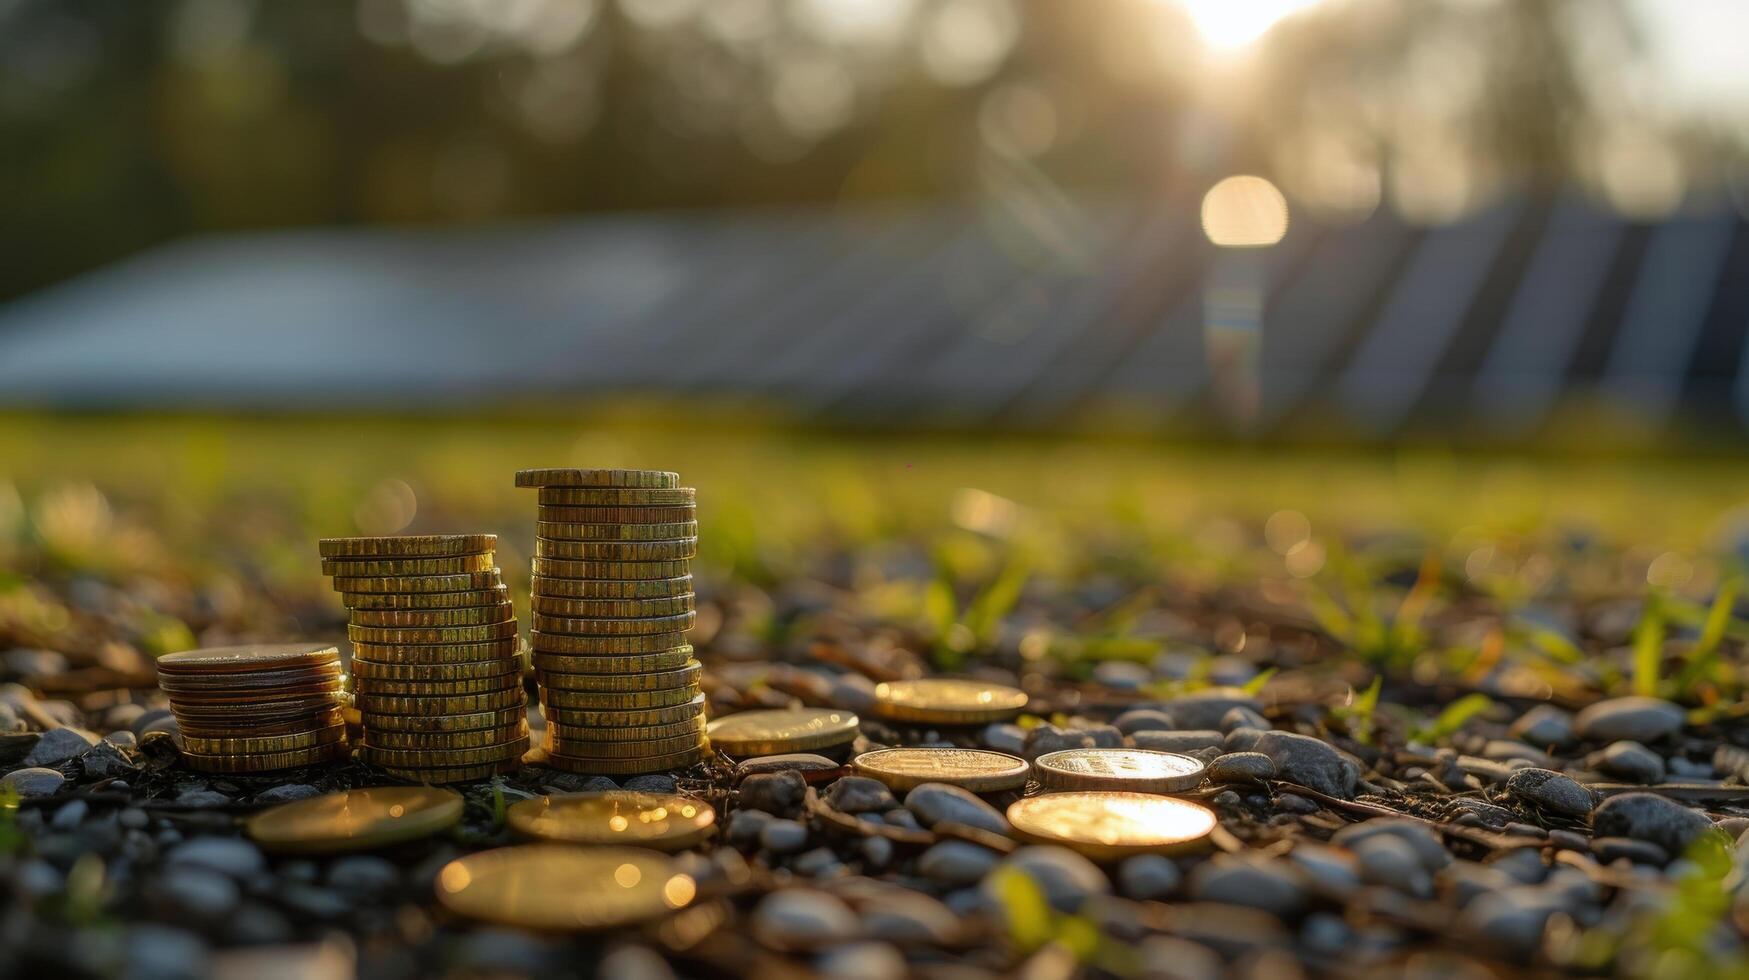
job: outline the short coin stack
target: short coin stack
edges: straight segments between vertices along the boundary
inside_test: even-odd
[[[704,716],[699,667],[685,638],[695,619],[690,560],[696,551],[695,493],[679,486],[676,473],[637,470],[543,469],[518,472],[515,483],[539,491],[539,519],[532,580],[533,660],[547,724],[544,744],[550,765],[570,771],[610,775],[656,772],[690,766],[704,757]]]
[[[338,650],[325,644],[279,644],[202,649],[166,655],[156,661],[160,686],[167,694],[181,734],[184,760],[192,768],[203,771],[234,773],[264,772],[342,759],[348,751],[343,713],[344,696]]]
[[[479,779],[516,768],[529,745],[516,618],[494,557],[495,534],[325,538],[319,544],[325,570],[348,609],[356,705],[364,728],[360,758],[401,778],[427,783],[448,783]]]

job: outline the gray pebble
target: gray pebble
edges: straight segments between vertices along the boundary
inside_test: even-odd
[[[905,796],[905,806],[926,826],[932,828],[939,823],[948,822],[960,823],[1006,836],[1012,831],[1005,817],[992,806],[963,788],[941,783],[924,783],[910,790]]]
[[[1117,690],[1134,691],[1153,681],[1153,675],[1147,666],[1133,661],[1110,660],[1099,663],[1093,670],[1092,675],[1094,681]]]
[[[958,916],[943,903],[925,893],[901,888],[885,889],[861,906],[860,917],[866,934],[873,938],[901,944],[947,945],[955,941],[961,930]]]
[[[1552,705],[1536,705],[1513,722],[1507,731],[1511,736],[1538,747],[1562,746],[1571,742],[1574,736],[1573,719],[1570,713]]]
[[[353,855],[336,860],[328,869],[327,884],[341,891],[373,896],[385,894],[400,886],[400,872],[395,864],[383,858],[373,855]]]
[[[847,813],[856,814],[889,810],[896,806],[897,802],[886,785],[872,778],[857,776],[845,776],[833,782],[824,793],[824,801],[835,809]]]
[[[831,771],[840,768],[839,763],[820,755],[812,753],[787,753],[775,755],[754,757],[743,760],[736,768],[737,778],[760,773],[771,773],[789,771],[802,773]]]
[[[1495,867],[1465,860],[1458,860],[1447,866],[1437,876],[1441,889],[1450,903],[1460,909],[1481,895],[1512,888],[1522,883],[1518,879]]]
[[[1653,793],[1631,792],[1611,797],[1600,803],[1592,813],[1592,824],[1595,835],[1602,837],[1628,837],[1653,843],[1673,854],[1680,854],[1703,835],[1713,832],[1712,822],[1705,814]]]
[[[102,737],[102,741],[107,743],[129,754],[138,748],[138,738],[129,730],[119,730],[110,732]]]
[[[1306,903],[1304,880],[1298,869],[1284,861],[1272,859],[1259,854],[1243,852],[1235,854],[1218,854],[1194,868],[1189,877],[1189,893],[1199,901],[1220,903],[1255,908],[1279,917],[1291,917],[1302,911]]]
[[[1380,817],[1347,826],[1337,831],[1331,838],[1332,844],[1357,849],[1362,842],[1378,836],[1391,836],[1401,840],[1413,849],[1422,867],[1430,872],[1440,870],[1452,861],[1451,855],[1445,849],[1438,835],[1422,823],[1404,818]]]
[[[1221,956],[1209,947],[1190,940],[1168,935],[1154,935],[1148,937],[1139,944],[1137,961],[1141,967],[1140,977],[1144,980],[1219,980],[1223,975],[1223,964]]]
[[[266,870],[266,859],[255,845],[239,838],[201,837],[176,845],[166,856],[166,863],[172,866],[191,866],[224,873],[238,879],[246,879]]]
[[[792,812],[801,804],[806,791],[806,782],[797,771],[783,771],[750,775],[743,779],[738,787],[739,799],[741,807],[781,814]]]
[[[311,784],[293,783],[272,787],[257,794],[254,798],[255,803],[268,804],[276,804],[296,801],[321,795],[321,790]]]
[[[132,760],[121,747],[105,739],[85,751],[79,756],[81,767],[87,777],[94,779],[107,779],[133,773],[136,768]],[[129,733],[119,733],[131,740],[133,736]]]
[[[772,819],[761,829],[759,838],[762,846],[776,854],[787,854],[799,852],[806,847],[809,839],[809,832],[806,826],[796,821],[785,819]]]
[[[130,730],[135,734],[136,738],[143,739],[148,732],[167,730],[157,726],[164,722],[174,722],[174,715],[168,708],[158,708],[145,710],[137,716],[130,726]]]
[[[42,767],[33,767],[15,770],[0,778],[0,786],[16,791],[23,798],[40,798],[54,795],[66,781],[66,777],[56,770]]]
[[[1130,737],[1137,748],[1168,752],[1185,753],[1207,748],[1223,746],[1226,737],[1222,732],[1213,730],[1187,730],[1183,731],[1140,731]]]
[[[1573,831],[1562,829],[1549,830],[1545,837],[1552,846],[1559,850],[1590,852],[1590,840],[1584,835]]]
[[[1041,889],[1052,906],[1062,913],[1075,913],[1090,896],[1110,894],[1110,882],[1103,871],[1082,855],[1065,847],[1050,845],[1023,846],[1002,861],[1003,866],[1017,869],[1028,875]]]
[[[1543,931],[1550,917],[1562,908],[1560,900],[1538,888],[1519,887],[1479,896],[1464,909],[1459,918],[1459,927],[1464,933],[1484,937],[1500,954],[1515,960],[1527,959],[1540,945]]]
[[[1669,863],[1671,855],[1662,848],[1650,842],[1623,837],[1598,837],[1591,840],[1591,848],[1600,860],[1606,864],[1625,857],[1631,862],[1661,868]]]
[[[888,811],[882,815],[883,822],[889,825],[909,829],[919,830],[923,828],[916,816],[909,810],[900,807]]]
[[[1313,799],[1295,793],[1281,793],[1276,797],[1274,805],[1276,810],[1286,813],[1308,814],[1317,812],[1322,809],[1322,805]],[[1238,800],[1238,794],[1228,791],[1220,795],[1234,797],[1234,806]]]
[[[596,975],[607,980],[674,980],[677,976],[661,954],[645,946],[629,944],[613,949],[600,960]],[[487,972],[494,972],[494,960],[481,961],[487,968]],[[540,974],[550,971],[540,968],[525,971],[529,974]]]
[[[123,828],[139,830],[144,829],[149,825],[150,817],[144,810],[134,807],[129,807],[122,810],[118,816],[118,822]]]
[[[13,886],[21,897],[32,898],[40,898],[59,893],[65,889],[65,878],[59,870],[47,862],[39,859],[21,861],[13,875]]]
[[[874,682],[862,674],[847,672],[833,676],[830,686],[830,698],[833,706],[859,712],[871,712],[877,701]]]
[[[1238,706],[1231,709],[1223,715],[1219,727],[1221,731],[1228,733],[1244,728],[1266,731],[1272,727],[1267,719],[1258,711],[1245,706]]]
[[[982,741],[985,746],[994,750],[1016,755],[1021,755],[1024,751],[1027,732],[1019,726],[1011,723],[1000,722],[988,725],[982,732]]]
[[[1546,769],[1530,768],[1513,771],[1507,778],[1505,784],[1507,791],[1514,797],[1531,806],[1563,815],[1581,817],[1590,813],[1593,803],[1591,792],[1569,777]]]
[[[97,743],[98,739],[90,733],[77,728],[63,727],[44,732],[34,747],[25,757],[23,761],[26,766],[58,766],[79,757]]]
[[[1637,741],[1622,740],[1613,743],[1588,757],[1586,763],[1589,767],[1629,782],[1650,784],[1662,781],[1665,775],[1665,763],[1662,757]]]
[[[1131,709],[1121,714],[1114,720],[1113,725],[1126,735],[1132,735],[1140,731],[1171,731],[1177,727],[1173,718],[1165,712],[1152,709]]]
[[[845,980],[902,980],[910,974],[904,956],[890,944],[875,942],[859,942],[836,947],[819,955],[813,963],[820,976],[838,978]]]
[[[1094,747],[1099,748],[1117,748],[1125,745],[1125,735],[1113,725],[1092,725],[1081,729],[1093,739]]]
[[[952,886],[965,886],[980,882],[996,865],[1000,856],[989,849],[964,841],[950,839],[933,844],[917,858],[917,872],[925,877]]]
[[[1207,775],[1210,780],[1222,783],[1255,783],[1274,778],[1276,771],[1275,763],[1269,756],[1256,752],[1233,752],[1221,755],[1209,764]]]
[[[201,938],[189,932],[158,925],[141,925],[129,929],[125,942],[126,971],[123,975],[126,980],[193,980],[213,975],[208,948]]]
[[[206,807],[217,807],[228,806],[233,802],[231,798],[225,794],[211,789],[197,787],[185,791],[176,797],[176,802],[185,806]]]
[[[1118,869],[1117,879],[1120,891],[1127,897],[1138,900],[1153,900],[1167,897],[1177,890],[1182,880],[1182,873],[1170,859],[1160,855],[1138,855],[1124,860]]]
[[[1040,756],[1051,752],[1071,749],[1096,747],[1096,740],[1092,734],[1086,731],[1071,731],[1049,724],[1040,724],[1028,732],[1021,754],[1029,762],[1035,761]]]
[[[559,964],[549,941],[528,933],[506,929],[481,929],[461,937],[454,952],[454,962],[445,964],[447,968],[466,974],[532,976],[553,972]],[[604,957],[601,976],[615,976],[606,972],[606,959]],[[655,976],[666,980],[662,973]]]
[[[1269,756],[1275,763],[1282,778],[1326,794],[1346,799],[1352,797],[1359,773],[1356,766],[1332,746],[1314,737],[1283,731],[1271,731],[1261,734],[1255,745],[1255,750]]]
[[[738,810],[730,814],[726,829],[726,837],[731,844],[748,849],[758,846],[761,833],[767,824],[776,819],[771,814],[757,810]]]
[[[1223,742],[1223,749],[1228,752],[1242,752],[1254,750],[1265,730],[1241,727],[1228,731]]]
[[[166,870],[158,881],[158,889],[164,899],[179,911],[197,919],[217,918],[226,914],[236,907],[240,899],[240,889],[236,882],[222,872],[195,866],[175,866]]]
[[[1361,840],[1353,848],[1362,879],[1371,884],[1382,885],[1416,898],[1431,898],[1433,893],[1433,877],[1423,866],[1416,848],[1400,837],[1389,835],[1377,835]]]
[[[798,874],[809,877],[829,877],[844,871],[845,867],[832,850],[826,847],[819,847],[796,856],[790,863],[791,869]]]
[[[625,789],[633,791],[657,793],[672,793],[677,791],[677,782],[674,776],[667,774],[657,773],[634,776],[625,780],[623,785]]]
[[[870,870],[884,870],[891,861],[894,854],[894,843],[887,838],[879,836],[870,836],[862,839],[858,846],[862,859]]]
[[[1242,707],[1261,714],[1262,705],[1257,698],[1236,687],[1216,687],[1172,698],[1160,704],[1159,708],[1172,716],[1179,726],[1188,729],[1217,729],[1228,712],[1235,708]]]
[[[1299,870],[1311,888],[1327,896],[1344,899],[1360,885],[1360,870],[1355,856],[1347,850],[1311,841],[1301,841],[1295,845],[1288,858]]]
[[[1538,884],[1547,876],[1548,868],[1543,861],[1540,848],[1534,847],[1524,847],[1511,850],[1488,862],[1486,867],[1507,875],[1524,884]]]
[[[58,808],[48,823],[51,828],[61,831],[70,831],[75,829],[84,821],[90,810],[89,804],[84,799],[74,799],[64,804]]]
[[[1644,743],[1655,742],[1678,733],[1686,723],[1686,713],[1681,706],[1664,699],[1639,696],[1632,696],[1606,700],[1591,705],[1580,711],[1575,719],[1575,731],[1578,737],[1590,741],[1634,740]]]

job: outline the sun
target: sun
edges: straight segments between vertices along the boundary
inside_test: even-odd
[[[1191,19],[1206,42],[1214,48],[1229,50],[1241,48],[1257,40],[1280,21],[1295,13],[1318,4],[1322,0],[1173,0]]]

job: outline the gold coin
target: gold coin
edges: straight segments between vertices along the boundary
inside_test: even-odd
[[[875,713],[890,720],[927,724],[957,725],[986,723],[1015,717],[1025,706],[1028,699],[1024,693],[1014,688],[967,679],[946,678],[889,681],[875,686]]]
[[[361,678],[354,697],[420,697],[452,697],[493,693],[509,690],[520,690],[523,685],[521,673],[517,671],[485,677],[442,681],[394,681],[377,678]]]
[[[361,715],[361,724],[368,731],[400,733],[433,733],[478,730],[510,726],[526,717],[526,705],[514,705],[509,708],[460,714],[425,717],[370,713]]]
[[[702,744],[700,731],[692,731],[664,738],[621,742],[600,740],[580,741],[567,741],[560,739],[550,727],[545,733],[542,744],[547,751],[576,759],[643,759],[669,755],[693,749]]]
[[[697,685],[702,668],[695,660],[680,669],[639,674],[619,675],[555,674],[536,670],[536,679],[542,686],[552,689],[571,691],[612,693],[671,690]]]
[[[244,822],[248,834],[264,849],[271,852],[313,854],[376,849],[437,834],[459,823],[464,813],[464,799],[454,792],[416,787],[372,787],[342,791],[284,804],[253,815]]]
[[[355,706],[361,713],[418,717],[460,715],[499,710],[526,704],[526,695],[520,684],[513,688],[477,694],[443,697],[422,696],[374,695],[366,691],[359,691],[355,696]]]
[[[182,734],[211,739],[247,738],[304,734],[344,723],[344,712],[340,705],[335,704],[311,716],[292,720],[261,723],[252,717],[239,724],[207,724],[179,721],[178,727]]]
[[[431,749],[414,749],[404,750],[381,748],[367,744],[360,747],[359,758],[369,764],[399,768],[423,768],[466,767],[500,762],[521,757],[528,750],[529,740],[526,733],[509,741],[473,748]]]
[[[851,711],[818,708],[798,708],[740,712],[713,720],[708,730],[712,745],[717,751],[739,756],[761,756],[807,751],[837,745],[854,740],[858,734],[859,718]]]
[[[558,690],[542,686],[539,691],[540,702],[545,706],[571,711],[629,711],[671,707],[691,703],[701,696],[700,688],[696,684],[670,690],[606,693],[583,691]]]
[[[545,633],[534,628],[530,634],[531,649],[536,652],[575,655],[591,655],[595,654],[622,655],[660,652],[686,644],[685,634],[680,632],[617,636],[571,636]]]
[[[652,541],[697,538],[697,521],[650,524],[558,522],[538,521],[536,527],[537,536],[549,540],[613,542]]]
[[[690,645],[685,645],[656,653],[615,656],[605,655],[590,656],[586,655],[571,656],[543,653],[531,655],[535,670],[550,673],[617,674],[672,670],[684,667],[692,659],[693,649]]]
[[[439,903],[452,912],[467,918],[518,928],[556,932],[598,931],[632,926],[656,919],[689,905],[697,894],[697,884],[671,859],[649,848],[579,847],[531,843],[472,854],[453,861],[439,872],[436,890]]]
[[[239,734],[253,734],[254,730],[282,725],[316,726],[318,719],[328,717],[330,712],[343,709],[343,696],[338,695],[319,701],[309,700],[261,704],[189,705],[171,701],[170,706],[181,727],[220,730],[250,729]]]
[[[417,645],[405,646],[357,643],[353,644],[354,661],[365,660],[380,663],[411,664],[460,664],[511,658],[520,659],[520,641],[516,637],[502,640],[468,644],[430,645]]]
[[[652,562],[690,559],[697,554],[697,537],[691,537],[653,541],[604,542],[558,540],[536,537],[535,554],[537,558],[577,561]]]
[[[537,510],[537,521],[560,523],[607,523],[647,524],[696,521],[696,507],[691,505],[671,506],[583,506],[540,505]]]
[[[674,577],[639,580],[576,579],[540,576],[533,579],[531,589],[533,597],[593,600],[620,599],[659,599],[692,594],[693,579],[689,574]]]
[[[410,627],[441,627],[494,624],[514,619],[515,615],[511,604],[507,601],[495,606],[481,606],[453,609],[421,610],[368,610],[354,609],[349,612],[350,625],[369,627],[405,628]]]
[[[182,753],[183,760],[190,769],[205,772],[234,773],[261,772],[308,766],[343,759],[351,750],[343,740],[296,750],[270,753],[237,753],[205,754],[188,751]]]
[[[401,593],[451,593],[495,589],[503,585],[500,568],[492,567],[485,571],[448,575],[370,575],[356,576],[336,575],[329,580],[336,592],[360,594]]]
[[[415,733],[384,731],[367,729],[363,735],[362,747],[373,750],[381,749],[411,751],[446,751],[460,749],[486,748],[529,736],[529,729],[525,720],[503,728],[437,733]]]
[[[324,644],[261,644],[200,649],[167,654],[157,658],[155,665],[160,673],[248,672],[324,666],[338,662],[339,652],[335,646]]]
[[[902,792],[924,783],[948,783],[976,793],[985,793],[1024,787],[1031,769],[1024,759],[994,751],[946,748],[903,747],[877,750],[857,756],[852,764],[858,774],[879,780],[895,792]]]
[[[355,642],[376,643],[388,645],[450,644],[480,642],[511,637],[517,635],[518,625],[513,619],[489,625],[399,629],[356,626],[347,626],[348,638]]]
[[[1146,793],[1171,793],[1193,788],[1201,782],[1206,770],[1204,763],[1190,756],[1171,752],[1131,748],[1082,748],[1050,752],[1038,757],[1034,762],[1037,778],[1046,790],[1116,790]]]
[[[713,808],[700,801],[676,794],[614,790],[606,791],[541,797],[522,801],[508,808],[507,821],[514,830],[529,837],[572,844],[605,845],[621,844],[673,852],[694,846],[711,837],[717,818]]]
[[[592,710],[543,705],[542,713],[550,725],[568,725],[574,727],[602,728],[658,726],[704,717],[705,697],[700,694],[689,700],[670,706],[628,710]]]
[[[377,766],[385,774],[411,782],[427,785],[444,785],[477,781],[518,770],[522,766],[521,757],[480,765],[419,768],[409,768]]]
[[[483,572],[495,567],[494,553],[486,553],[433,558],[369,559],[326,559],[322,561],[322,570],[325,575],[346,577],[391,576],[441,576]]]
[[[622,742],[669,739],[690,735],[696,736],[706,730],[704,715],[700,713],[690,718],[668,724],[645,726],[606,727],[592,726],[573,726],[549,720],[546,730],[548,739],[555,743],[583,745],[602,742]],[[585,750],[582,754],[590,754]]]
[[[279,753],[311,748],[344,740],[346,733],[345,726],[341,723],[296,734],[223,737],[214,738],[190,735],[185,732],[181,734],[184,751],[213,756]]]
[[[521,488],[546,488],[550,487],[666,489],[679,487],[678,473],[663,471],[628,469],[537,468],[517,471],[514,484]]]
[[[550,616],[592,618],[631,618],[672,616],[694,610],[695,596],[691,593],[677,596],[647,599],[594,599],[564,598],[535,595],[531,596],[531,606],[534,613]]]
[[[543,635],[596,636],[615,636],[675,633],[690,630],[696,622],[696,612],[689,611],[673,615],[644,618],[603,618],[589,619],[549,616],[539,613],[531,614],[532,628],[540,630]]]
[[[491,607],[510,602],[507,586],[501,584],[489,589],[454,592],[412,593],[341,593],[341,603],[350,610],[428,610]]]
[[[436,534],[432,535],[411,535],[325,538],[317,541],[320,557],[345,559],[364,558],[444,557],[489,552],[495,549],[497,541],[496,534]]]
[[[640,759],[613,759],[572,757],[555,753],[548,753],[545,764],[552,768],[583,774],[606,775],[633,775],[677,770],[695,765],[705,757],[705,749],[702,747],[666,756]]]
[[[380,663],[354,657],[352,664],[354,676],[363,681],[386,680],[404,682],[445,682],[500,677],[506,674],[520,674],[522,667],[520,658],[512,657],[462,663],[433,665]]]
[[[159,687],[171,694],[204,695],[246,694],[299,689],[307,687],[321,688],[338,681],[342,673],[338,662],[317,667],[292,670],[272,670],[253,673],[225,673],[187,674],[165,673],[159,676]]]
[[[616,581],[669,579],[691,575],[691,563],[689,559],[656,561],[570,560],[569,559],[538,557],[532,559],[532,573],[541,579],[575,579]]]
[[[1063,844],[1095,860],[1115,860],[1139,853],[1170,853],[1202,849],[1216,823],[1216,815],[1205,806],[1172,797],[1130,792],[1088,791],[1049,794],[1017,800],[1007,808],[1007,818],[1020,836],[1034,843]]]
[[[555,487],[538,489],[538,504],[574,507],[610,507],[691,506],[695,504],[696,491],[692,488],[656,489],[560,488]]]
[[[337,678],[331,682],[315,685],[300,685],[293,688],[252,692],[227,691],[208,693],[167,692],[172,707],[196,713],[203,709],[228,709],[238,711],[263,710],[269,712],[306,707],[310,710],[320,710],[338,702],[345,695],[341,682]]]

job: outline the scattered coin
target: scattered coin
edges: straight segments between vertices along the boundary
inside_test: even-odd
[[[589,848],[533,843],[477,853],[453,861],[438,872],[437,895],[440,903],[456,914],[509,927],[550,931],[585,931],[618,928],[654,920],[691,904],[698,886],[672,859],[647,848]]]
[[[617,790],[545,797],[521,801],[508,809],[507,821],[512,828],[527,836],[558,842],[594,845],[628,845],[666,851],[688,849],[708,839],[716,825],[715,809],[699,801],[681,795]]]
[[[945,678],[925,678],[884,682],[875,686],[875,713],[890,720],[923,724],[959,725],[980,724],[1013,718],[1024,708],[1028,699],[1024,693],[1014,688],[967,679]]]
[[[737,756],[761,756],[813,750],[843,744],[854,740],[858,734],[859,718],[852,712],[834,709],[797,708],[790,709],[746,711],[716,719],[709,724],[708,733],[713,749]]]
[[[453,791],[430,788],[396,787],[375,787],[338,792],[276,806],[250,817],[245,824],[248,834],[266,850],[284,853],[328,853],[379,848],[436,834],[460,822],[464,809],[464,799]]]
[[[927,782],[948,783],[980,794],[1024,787],[1032,769],[1024,759],[994,751],[950,748],[902,747],[876,750],[857,756],[851,764],[857,773],[877,779],[896,792],[903,792]]]
[[[521,470],[516,473],[515,486],[522,488],[572,487],[579,488],[676,488],[679,484],[679,475],[673,472],[629,469],[596,469],[547,468]]]
[[[1171,793],[1193,788],[1202,781],[1206,768],[1200,760],[1180,753],[1130,748],[1080,748],[1052,752],[1040,756],[1033,762],[1039,782],[1049,791],[1078,790],[1116,790],[1147,793]]]
[[[495,534],[455,534],[451,535],[406,535],[382,537],[349,537],[320,539],[318,543],[319,555],[324,558],[369,558],[438,557],[484,553],[495,550],[497,538]]]
[[[1049,794],[1017,800],[1007,808],[1007,818],[1020,836],[1036,843],[1062,844],[1096,860],[1115,860],[1138,853],[1173,853],[1203,849],[1216,822],[1216,815],[1205,806],[1172,797],[1127,792],[1087,791]]]

